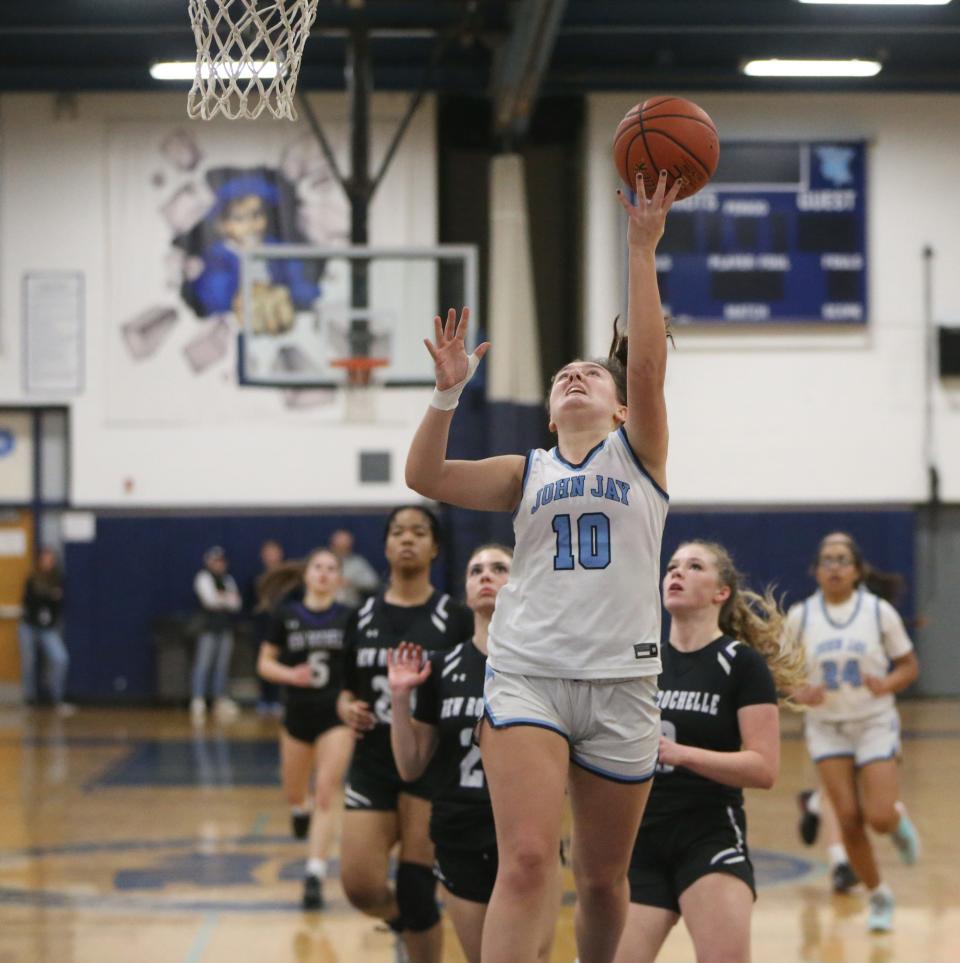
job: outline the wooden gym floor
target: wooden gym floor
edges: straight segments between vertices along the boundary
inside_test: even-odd
[[[0,963],[213,963],[260,960],[323,963],[394,963],[394,941],[346,904],[335,878],[327,886],[329,909],[309,916],[298,909],[303,844],[292,841],[277,781],[276,722],[245,716],[230,726],[193,733],[185,712],[82,709],[73,719],[59,720],[48,711],[0,707]],[[922,835],[925,855],[917,868],[902,868],[887,840],[877,842],[884,872],[898,899],[895,933],[881,937],[866,934],[864,895],[832,897],[820,848],[806,849],[797,840],[795,794],[812,781],[796,718],[786,714],[782,773],[776,790],[749,797],[750,843],[762,886],[754,918],[754,960],[759,963],[799,961],[893,963],[947,963],[960,960],[960,847],[957,843],[960,799],[960,701],[904,703],[904,798]],[[570,963],[574,956],[569,876],[553,959]],[[692,947],[681,925],[672,935],[659,958],[665,961],[692,961]],[[452,931],[448,928],[444,961],[463,960]]]

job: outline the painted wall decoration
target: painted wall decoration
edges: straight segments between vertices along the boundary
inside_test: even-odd
[[[274,244],[341,245],[349,241],[349,204],[311,132],[299,125],[208,124],[187,127],[148,123],[114,123],[109,130],[109,213],[110,235],[108,297],[110,316],[106,349],[108,421],[119,423],[183,424],[240,420],[286,408],[300,411],[331,402],[332,392],[248,391],[236,387],[236,356],[240,317],[240,258],[244,248]],[[293,323],[295,311],[310,307],[322,289],[323,262],[294,260],[269,264],[255,281],[252,323],[259,333],[280,337]],[[382,204],[372,214],[371,235],[381,243],[423,243],[410,235],[407,205]],[[422,152],[433,146],[409,139],[396,156],[386,182],[408,186],[412,196],[420,195],[414,184],[423,167]],[[331,122],[325,126],[336,151],[346,153],[346,123]],[[394,129],[391,121],[374,121],[371,132],[374,154]]]

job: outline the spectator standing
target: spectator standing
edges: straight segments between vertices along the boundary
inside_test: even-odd
[[[214,701],[215,712],[222,722],[237,716],[238,706],[227,696],[228,676],[234,640],[234,615],[241,609],[242,601],[235,580],[227,572],[228,564],[224,549],[215,545],[206,551],[203,558],[204,566],[195,576],[194,589],[202,609],[202,626],[198,639],[192,675],[191,719],[196,724],[202,724],[206,716],[208,690]]]
[[[338,529],[332,533],[329,542],[329,548],[340,561],[342,584],[336,600],[341,604],[356,608],[369,596],[375,594],[380,586],[380,578],[371,564],[361,555],[354,553],[354,535],[346,529]]]
[[[69,659],[60,628],[64,596],[63,577],[55,552],[50,548],[42,548],[39,554],[34,568],[25,582],[22,603],[22,615],[18,628],[23,696],[25,703],[35,703],[38,699],[36,676],[37,651],[42,648],[46,670],[45,680],[52,702],[59,715],[66,717],[75,713],[75,707],[65,702],[64,698]]]

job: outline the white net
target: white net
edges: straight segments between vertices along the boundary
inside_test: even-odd
[[[296,120],[294,99],[303,50],[317,11],[318,0],[189,0],[189,10],[197,47],[195,76],[188,98],[189,117],[207,120],[219,114],[231,119],[258,117],[265,109],[278,118]]]

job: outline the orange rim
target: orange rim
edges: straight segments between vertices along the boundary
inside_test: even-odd
[[[331,367],[347,369],[349,371],[364,372],[389,365],[389,359],[383,358],[361,357],[337,359],[329,361]]]

